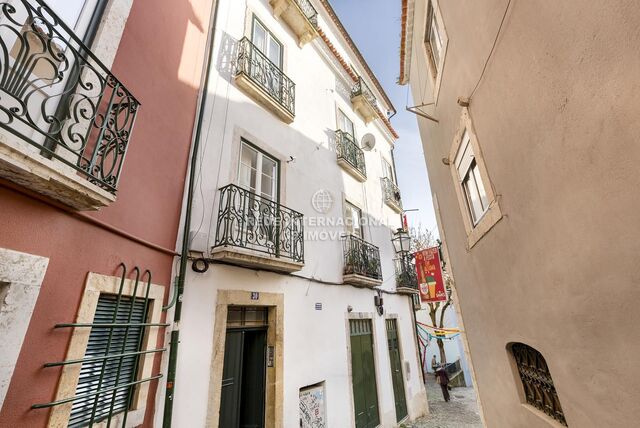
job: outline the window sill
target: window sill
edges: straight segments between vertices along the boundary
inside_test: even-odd
[[[493,201],[484,215],[468,234],[467,238],[468,242],[468,249],[470,249],[486,234],[490,231],[493,227],[502,217],[501,211],[497,201]]]
[[[525,403],[521,403],[521,406],[529,412],[545,422],[551,427],[556,428],[566,428],[566,426],[560,423],[535,407],[529,404]]]
[[[91,183],[77,173],[74,169],[55,159],[47,159],[34,147],[3,131],[0,135],[0,177],[16,183],[33,191],[47,196],[80,211],[95,210],[109,205],[116,200],[116,196]]]

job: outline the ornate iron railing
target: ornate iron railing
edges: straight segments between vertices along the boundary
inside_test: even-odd
[[[344,256],[344,274],[355,274],[374,279],[382,280],[380,256],[378,247],[365,241],[357,236],[349,235],[345,237],[343,244]]]
[[[366,83],[362,78],[363,77],[358,77],[358,79],[352,88],[351,94],[351,98],[361,95],[366,99],[373,108],[377,108],[377,101],[375,96]]]
[[[91,182],[115,194],[139,104],[136,99],[42,0],[17,0],[0,4],[0,127],[35,147],[43,156],[54,158],[71,167]]]
[[[567,424],[549,369],[544,358],[541,353],[527,345],[520,343],[514,343],[511,348],[523,386],[527,403],[535,407],[566,426]]]
[[[383,196],[386,202],[390,202],[402,208],[401,196],[400,191],[397,185],[388,177],[384,177],[382,180]]]
[[[397,288],[407,288],[412,289],[418,291],[418,282],[416,270],[415,265],[408,256],[395,259],[395,263],[396,285]]]
[[[290,259],[295,262],[304,263],[304,234],[303,215],[300,213],[240,187],[230,184],[220,189],[220,198],[215,243],[214,247],[229,246],[244,248],[259,252],[266,253],[271,256]]]
[[[248,38],[244,37],[238,42],[238,53],[236,67],[236,75],[244,74],[253,82],[257,85],[276,102],[292,115],[295,115],[295,85],[283,72],[278,65],[275,64],[260,51]]]
[[[314,27],[318,27],[318,15],[317,11],[313,6],[309,0],[295,0],[295,2],[303,13],[307,19]]]
[[[364,152],[357,144],[349,133],[337,129],[336,134],[336,150],[338,159],[343,159],[366,177],[366,167],[365,163]]]

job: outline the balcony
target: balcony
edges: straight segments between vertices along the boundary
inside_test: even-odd
[[[360,182],[366,181],[366,170],[364,154],[363,150],[359,148],[357,144],[349,133],[338,130],[336,132],[336,141],[337,163],[347,172]]]
[[[220,189],[220,195],[215,244],[212,250],[212,259],[241,266],[288,273],[299,271],[304,265],[304,235],[302,214],[235,185],[230,184]]]
[[[396,286],[396,291],[401,294],[418,294],[418,281],[415,266],[408,257],[401,257],[394,260],[395,264]]]
[[[299,46],[302,47],[307,43],[311,41],[318,36],[318,21],[317,12],[309,0],[269,0],[273,9],[273,13],[276,18],[282,18],[297,36]]]
[[[403,211],[400,191],[396,184],[389,178],[385,177],[386,178],[382,178],[382,188],[383,198],[386,204],[396,212],[401,214]]]
[[[351,97],[352,105],[355,111],[362,116],[363,120],[368,123],[374,120],[378,117],[378,111],[376,99],[372,92],[363,79],[360,76],[352,88]]]
[[[270,111],[286,123],[292,123],[295,115],[295,85],[282,71],[279,67],[271,61],[245,37],[239,41],[236,67],[235,82],[242,88],[257,102]]]
[[[345,237],[343,244],[344,258],[343,283],[365,287],[374,287],[382,284],[382,278],[380,256],[378,247],[367,242],[360,238],[353,235],[349,235]]]
[[[94,210],[108,205],[115,200],[119,180],[139,105],[136,99],[42,0],[19,0],[6,5],[0,11],[0,46],[4,54],[0,63],[0,177],[17,183],[33,191],[50,197],[78,210]]]

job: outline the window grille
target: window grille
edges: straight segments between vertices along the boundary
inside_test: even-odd
[[[81,364],[78,382],[74,396],[47,403],[32,405],[32,409],[48,408],[71,402],[72,406],[68,426],[73,427],[92,426],[96,423],[105,420],[110,424],[114,415],[122,414],[122,427],[126,426],[127,416],[132,404],[135,386],[162,377],[161,373],[139,380],[138,371],[141,356],[145,354],[164,352],[166,348],[144,350],[144,332],[149,327],[167,327],[168,323],[152,323],[147,320],[150,307],[151,272],[146,270],[141,281],[141,272],[138,267],[134,267],[135,279],[131,296],[123,294],[127,273],[126,265],[120,264],[122,273],[117,294],[103,294],[99,296],[93,323],[66,323],[56,324],[54,328],[90,328],[91,330],[84,357],[80,359],[46,363],[44,367],[55,367],[76,364]]]
[[[511,348],[523,386],[527,403],[537,408],[562,424],[567,425],[553,381],[548,367],[544,358],[541,353],[527,345],[520,343],[514,343]]]

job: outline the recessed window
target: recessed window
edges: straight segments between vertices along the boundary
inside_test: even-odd
[[[455,165],[458,175],[465,197],[468,210],[475,226],[489,208],[489,202],[483,181],[481,177],[479,167],[476,161],[468,130],[465,129],[459,149],[455,161]]]
[[[439,74],[440,62],[443,56],[444,46],[444,42],[442,32],[439,26],[434,7],[432,1],[428,1],[427,18],[425,29],[425,45],[432,68],[435,76]]]
[[[342,110],[338,109],[337,120],[338,118],[338,129],[342,131],[351,136],[354,142],[356,141],[355,136],[354,125],[352,121],[346,116]]]
[[[519,375],[524,391],[526,402],[566,426],[567,424],[551,374],[544,358],[540,352],[533,348],[523,343],[515,343],[511,345],[511,351],[516,363]]]
[[[253,20],[252,43],[274,64],[279,68],[282,68],[283,46],[275,37],[271,32],[267,30],[265,26],[254,16]]]
[[[350,203],[345,201],[345,226],[347,230],[348,234],[363,238],[362,221],[362,213],[360,209],[354,205]]]
[[[261,151],[244,141],[241,142],[241,149],[239,171],[239,185],[254,193],[259,195],[272,201],[277,201],[277,195],[278,173],[279,165],[278,161],[267,154]]]
[[[75,396],[80,398],[74,399],[69,421],[69,427],[81,427],[94,422],[98,422],[111,416],[123,412],[131,407],[135,387],[122,387],[136,380],[139,359],[143,344],[144,327],[138,325],[146,322],[146,312],[147,306],[144,299],[138,299],[134,301],[131,297],[101,294],[99,298],[93,322],[97,324],[121,323],[132,325],[114,328],[92,328],[84,357],[90,360],[83,363],[79,375]],[[118,354],[127,354],[119,358],[106,359],[101,357]],[[105,391],[96,395],[97,391]]]

